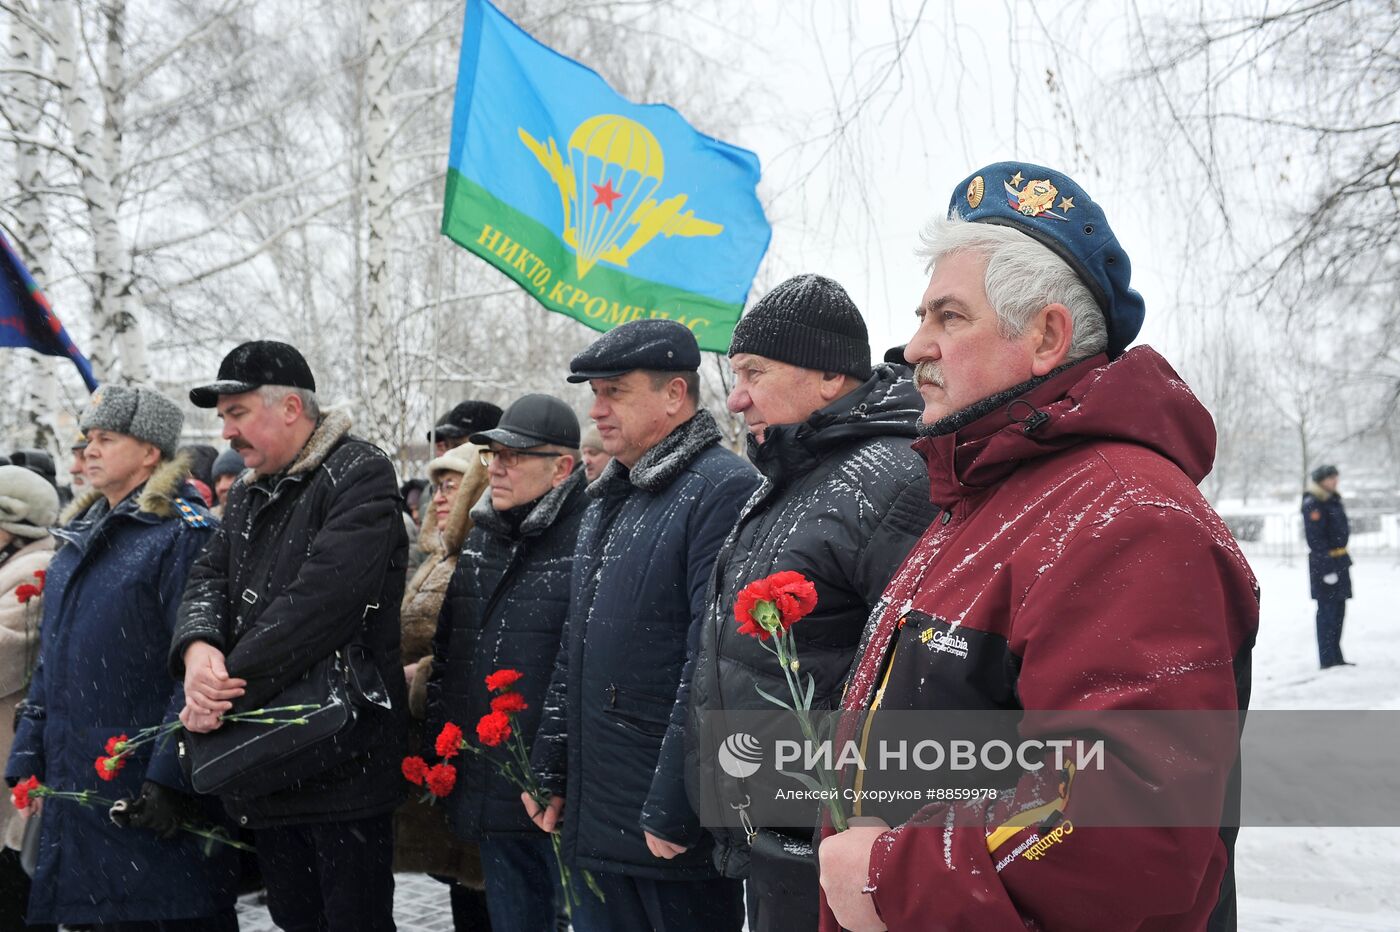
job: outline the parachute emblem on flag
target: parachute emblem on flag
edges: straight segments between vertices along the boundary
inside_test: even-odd
[[[663,183],[665,158],[655,135],[642,124],[619,115],[600,114],[583,121],[569,137],[567,164],[552,137],[542,144],[522,127],[517,128],[520,140],[544,168],[559,191],[563,213],[563,239],[574,251],[580,280],[600,261],[626,269],[630,258],[659,235],[688,237],[717,235],[724,231],[723,225],[695,217],[694,211],[686,208],[688,196],[682,192],[659,202],[653,196]]]

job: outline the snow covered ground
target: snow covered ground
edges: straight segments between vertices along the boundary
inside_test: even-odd
[[[1352,570],[1355,597],[1349,602],[1343,637],[1343,654],[1358,666],[1318,670],[1314,626],[1315,603],[1310,600],[1305,557],[1289,558],[1248,554],[1262,588],[1261,628],[1254,656],[1253,709],[1400,709],[1400,556],[1359,556]],[[1352,930],[1400,932],[1400,828],[1245,828],[1236,847],[1241,931],[1272,930]]]

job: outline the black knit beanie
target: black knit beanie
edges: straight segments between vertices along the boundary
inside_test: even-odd
[[[814,274],[805,274],[788,279],[759,300],[736,325],[728,355],[750,353],[813,370],[842,373],[864,380],[871,375],[871,363],[867,329],[860,312],[840,285],[833,280]]]

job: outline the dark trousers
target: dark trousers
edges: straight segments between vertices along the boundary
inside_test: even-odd
[[[429,876],[449,887],[449,898],[453,920],[453,932],[491,932],[492,927],[487,909],[485,892],[463,885],[452,877],[430,874]]]
[[[238,932],[239,927],[236,912],[230,911],[212,916],[193,919],[140,921],[97,924],[89,927],[94,932]]]
[[[574,932],[739,932],[745,923],[742,881],[723,879],[662,881],[594,871],[593,876],[606,897],[606,902],[600,901],[588,890],[581,877],[574,878],[584,889],[574,910],[572,919]]]
[[[750,859],[745,888],[749,932],[816,932],[819,924],[819,874],[811,846],[810,833],[803,837],[777,830],[760,829],[750,848]]]
[[[1320,666],[1326,668],[1342,664],[1344,660],[1340,646],[1346,602],[1343,598],[1334,600],[1317,600],[1316,628]]]
[[[267,905],[273,921],[285,932],[394,932],[392,859],[393,855],[392,815],[364,819],[262,829],[252,833],[267,891]]]
[[[19,852],[8,848],[0,848],[0,932],[54,932],[56,925],[28,925],[24,920],[27,909],[31,886],[30,879],[21,866]]]
[[[492,932],[554,932],[556,927],[557,903],[562,896],[562,887],[550,837],[540,832],[537,838],[522,838],[503,836],[484,838],[479,845]],[[575,888],[592,897],[579,877]]]

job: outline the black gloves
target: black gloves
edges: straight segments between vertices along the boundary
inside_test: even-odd
[[[143,783],[140,796],[133,800],[118,800],[109,811],[109,818],[120,827],[133,827],[149,829],[164,839],[171,839],[180,831],[182,823],[195,821],[198,816],[197,803],[194,798],[154,782],[148,781]]]

